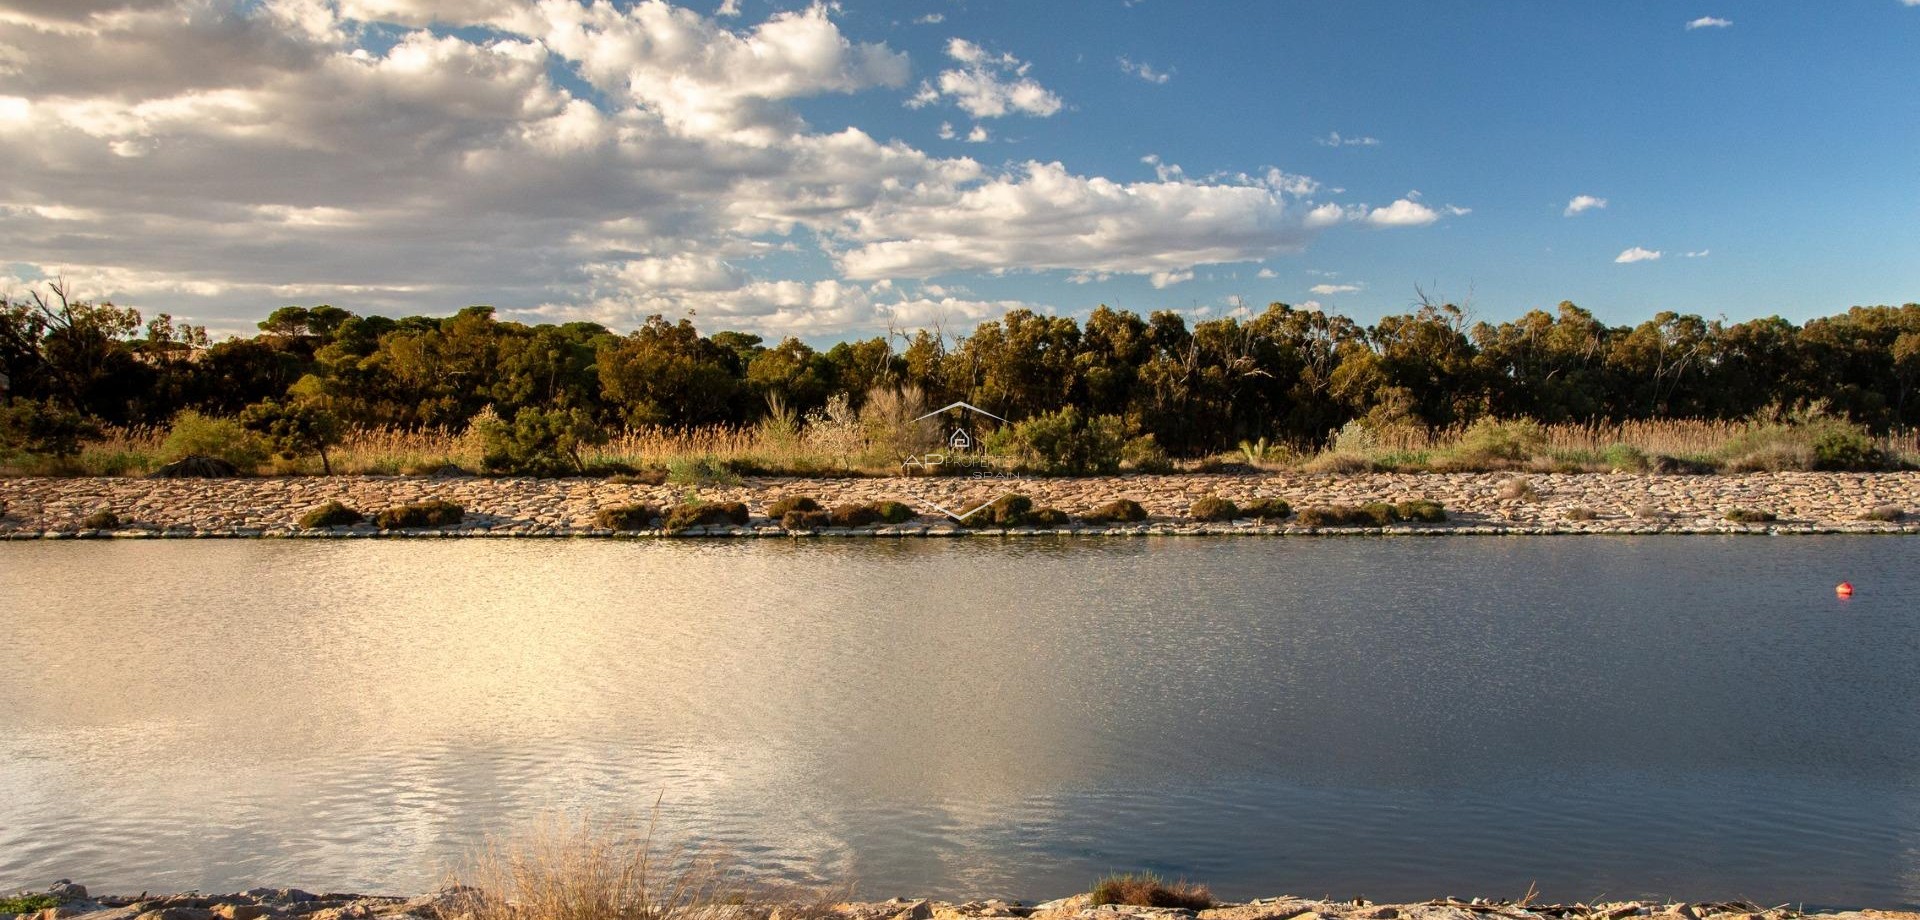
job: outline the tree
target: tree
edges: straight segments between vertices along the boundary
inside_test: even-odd
[[[292,460],[306,453],[317,453],[323,465],[323,474],[332,475],[328,449],[340,443],[344,433],[344,427],[339,418],[316,400],[266,400],[247,407],[241,414],[242,424],[261,435],[270,450],[285,460]]]
[[[541,476],[552,476],[586,472],[582,448],[606,443],[608,435],[584,409],[547,409],[528,407],[518,410],[510,422],[492,416],[481,422],[479,431],[483,446],[482,467],[488,472]]]

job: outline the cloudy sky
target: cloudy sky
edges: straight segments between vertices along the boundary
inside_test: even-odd
[[[15,294],[44,277],[63,276],[73,291],[240,332],[276,305],[329,303],[362,312],[439,313],[482,302],[525,321],[594,319],[624,330],[651,313],[818,342],[893,326],[959,329],[1018,305],[1080,316],[1098,304],[1216,316],[1277,300],[1371,318],[1408,307],[1417,284],[1496,320],[1569,298],[1618,323],[1666,310],[1803,319],[1862,303],[1920,301],[1920,0],[1610,0],[1606,2],[1034,0],[692,0],[0,0],[0,287]]]

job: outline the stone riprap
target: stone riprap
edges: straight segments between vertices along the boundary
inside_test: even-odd
[[[0,478],[0,538],[320,536],[608,536],[595,517],[602,507],[643,503],[666,507],[690,500],[746,502],[753,516],[747,525],[693,527],[682,536],[785,536],[788,532],[766,516],[766,506],[783,496],[811,496],[827,507],[880,500],[902,500],[924,514],[908,524],[822,529],[821,535],[994,535],[1035,529],[957,526],[934,506],[961,511],[1013,491],[1077,517],[1117,498],[1137,500],[1152,517],[1144,523],[1108,525],[1073,524],[1037,533],[1187,534],[1400,533],[1413,534],[1675,533],[1920,533],[1920,473],[1774,473],[1745,475],[1529,474],[1521,491],[1502,473],[1325,475],[1263,472],[1063,478],[745,478],[735,483],[694,486],[629,484],[591,478],[372,477],[362,476],[224,479]],[[1255,498],[1283,498],[1299,509],[1421,498],[1439,501],[1449,513],[1447,523],[1397,525],[1385,528],[1305,527],[1296,520],[1199,523],[1187,517],[1191,502],[1209,494],[1244,503]],[[296,524],[303,512],[333,499],[365,513],[432,498],[452,500],[468,512],[462,524],[434,530],[381,531],[370,524],[307,531]],[[1737,507],[1776,514],[1774,522],[1742,524],[1725,519]],[[120,521],[112,529],[89,528],[85,518],[106,509]],[[1907,515],[1898,521],[1863,521],[1869,510],[1893,507]]]
[[[1660,920],[1920,920],[1920,913],[1882,910],[1807,913],[1785,906],[1768,907],[1744,902],[1686,903],[1627,901],[1564,905],[1448,898],[1416,903],[1378,905],[1362,899],[1335,901],[1283,897],[1217,905],[1203,909],[1092,904],[1088,894],[1032,905],[1005,898],[959,902],[898,898],[886,901],[830,902],[744,901],[688,906],[681,916],[691,920],[972,920],[979,918],[1030,918],[1034,920],[1626,920],[1640,916]],[[17,920],[319,920],[469,920],[504,915],[488,909],[477,889],[454,887],[414,898],[262,888],[226,895],[189,894],[129,897],[88,897],[83,886],[62,883],[53,887],[78,894],[55,906],[20,915]],[[0,913],[0,920],[17,919]]]

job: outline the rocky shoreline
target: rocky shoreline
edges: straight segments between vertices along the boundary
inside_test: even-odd
[[[1631,900],[1584,904],[1547,904],[1524,901],[1444,898],[1417,903],[1378,904],[1362,899],[1332,901],[1287,896],[1216,905],[1201,909],[1092,903],[1087,894],[1030,905],[1005,899],[953,902],[925,899],[831,902],[737,901],[684,908],[676,917],[709,917],[718,920],[970,920],[1017,918],[1037,920],[1626,920],[1640,916],[1660,920],[1791,920],[1808,916],[1833,920],[1920,920],[1920,913],[1875,909],[1809,913],[1786,905],[1767,907],[1745,902],[1672,903]],[[475,889],[452,887],[418,897],[309,892],[288,888],[257,888],[238,893],[119,896],[89,896],[85,887],[62,881],[51,887],[60,904],[17,915],[0,912],[0,920],[329,920],[471,920],[484,915]]]
[[[564,479],[352,476],[228,479],[0,478],[0,539],[208,537],[577,537],[665,535],[657,530],[614,532],[596,523],[601,508],[638,503],[670,506],[691,500],[746,503],[752,515],[746,524],[694,526],[676,536],[793,537],[765,512],[768,505],[783,496],[809,496],[826,506],[887,500],[903,501],[924,514],[908,523],[825,528],[807,533],[822,536],[940,536],[1030,534],[1182,535],[1187,534],[1737,534],[1920,533],[1920,473],[1761,473],[1742,475],[1543,474],[1471,473],[1322,475],[1281,471],[1067,478],[748,478],[728,484],[650,485],[589,478]],[[1188,517],[1192,501],[1212,494],[1242,503],[1261,498],[1281,498],[1300,508],[1428,498],[1445,506],[1447,522],[1376,527],[1307,527],[1295,519],[1200,522]],[[1051,527],[961,527],[934,508],[963,509],[1010,491],[1077,517],[1118,498],[1138,501],[1151,516],[1144,522],[1113,524],[1072,523]],[[382,531],[371,524],[305,530],[296,523],[304,512],[334,499],[366,512],[429,499],[452,501],[467,510],[464,522],[444,528]],[[1773,521],[1741,523],[1727,519],[1736,508],[1766,512]],[[111,527],[88,526],[87,517],[108,510],[119,520]],[[1874,509],[1899,511],[1897,520],[1865,520]]]

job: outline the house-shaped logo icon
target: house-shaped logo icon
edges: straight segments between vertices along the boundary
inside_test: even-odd
[[[991,477],[985,458],[975,453],[983,443],[957,420],[942,438],[947,452],[905,458],[902,464],[902,472],[910,477],[927,475],[943,470],[939,475],[951,475],[955,468],[970,471],[970,478]],[[915,418],[914,422],[922,422],[952,413],[962,416],[973,413],[1001,424],[1011,424],[1007,419],[966,402],[958,401]],[[957,509],[941,504],[929,496],[917,496],[924,504],[947,515],[954,520],[963,522],[990,504],[992,500]]]
[[[948,446],[953,450],[959,452],[970,450],[973,445],[973,440],[964,428],[956,428],[948,439]]]

